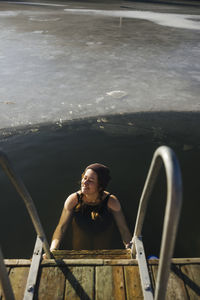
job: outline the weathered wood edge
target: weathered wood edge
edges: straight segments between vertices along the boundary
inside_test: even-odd
[[[44,266],[67,265],[138,265],[138,263],[136,259],[55,259],[45,259],[47,260],[42,260],[41,265]],[[30,266],[32,260],[28,259],[5,259],[4,262],[6,266]],[[173,258],[172,261],[173,264],[193,264],[200,263],[200,258]],[[153,260],[148,260],[148,265],[153,265],[158,264],[159,260],[157,259],[151,259]]]
[[[199,264],[200,262],[200,258],[172,258],[171,262],[173,263],[171,264],[179,264],[177,265],[181,264],[179,265],[186,264]],[[159,259],[151,259],[147,261],[149,265],[158,265],[159,261]]]
[[[63,259],[61,260],[55,260],[51,262],[45,261],[42,262],[42,265],[45,265],[50,263],[66,265],[100,265],[98,266],[107,265],[138,265],[138,264],[137,260],[133,259],[111,259]]]
[[[47,266],[66,265],[83,265],[81,266],[88,265],[134,265],[138,265],[137,260],[133,259],[119,259],[121,260],[115,259],[46,259],[41,262],[42,267],[43,266]],[[17,267],[24,266],[30,266],[31,262],[31,260],[21,259],[8,259],[4,260],[6,266],[13,266]]]
[[[100,255],[108,255],[112,256],[114,255],[129,254],[127,255],[131,254],[131,249],[102,249],[100,250],[53,250],[53,253],[56,255],[76,255],[74,256],[83,255],[93,255],[91,256]]]

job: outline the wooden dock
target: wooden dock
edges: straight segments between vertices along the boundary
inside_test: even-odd
[[[126,300],[143,299],[137,260],[131,258],[129,250],[116,250],[86,251],[55,251],[54,255],[55,259],[41,261],[37,282],[35,289],[34,299],[49,300],[72,300],[81,299],[88,300],[92,299],[97,300]],[[166,299],[173,300],[179,300],[190,299],[195,300],[200,299],[200,258],[192,258],[190,259],[173,259],[171,271],[168,286]],[[6,259],[5,262],[16,300],[23,299],[24,292],[31,262],[31,260],[23,259]],[[158,267],[158,260],[148,260],[148,266],[153,289],[155,288],[155,284]],[[0,299],[4,299],[1,294]]]

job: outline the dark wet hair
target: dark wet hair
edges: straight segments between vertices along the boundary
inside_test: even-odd
[[[98,163],[94,163],[86,167],[84,174],[89,169],[91,169],[97,174],[98,178],[98,182],[100,187],[104,190],[107,186],[111,178],[110,175],[110,169],[106,166],[102,164]]]

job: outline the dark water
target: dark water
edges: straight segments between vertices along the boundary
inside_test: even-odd
[[[0,148],[5,151],[23,180],[35,203],[49,241],[57,223],[66,197],[79,188],[80,174],[87,165],[93,162],[100,162],[109,166],[112,172],[112,181],[109,186],[109,191],[117,195],[121,202],[130,230],[133,232],[140,197],[154,151],[161,145],[166,145],[172,147],[178,156],[182,171],[184,190],[184,199],[174,257],[192,257],[199,256],[200,249],[199,222],[199,192],[200,188],[199,181],[200,158],[199,125],[199,114],[170,113],[157,113],[111,116],[76,121],[64,124],[53,124],[39,125],[28,128],[18,128],[14,130],[1,130]],[[1,245],[5,257],[12,258],[26,258],[31,256],[35,240],[35,234],[23,203],[1,170],[0,173],[0,184],[1,190],[0,213]],[[159,255],[159,249],[166,195],[166,186],[164,172],[162,172],[151,197],[143,232],[143,237],[147,255]],[[118,234],[115,238],[115,247],[123,247]],[[70,229],[67,234],[68,244],[70,249]]]

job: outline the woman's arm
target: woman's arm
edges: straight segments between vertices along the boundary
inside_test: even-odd
[[[118,228],[120,232],[123,242],[126,248],[127,248],[130,246],[130,242],[132,238],[123,213],[121,207],[119,200],[113,195],[111,195],[108,201],[108,206],[111,210],[115,220]]]
[[[60,245],[61,241],[68,226],[70,222],[73,212],[73,210],[78,201],[76,193],[74,193],[69,196],[65,202],[63,210],[58,224],[54,232],[51,243],[50,250],[51,251],[58,249]]]

